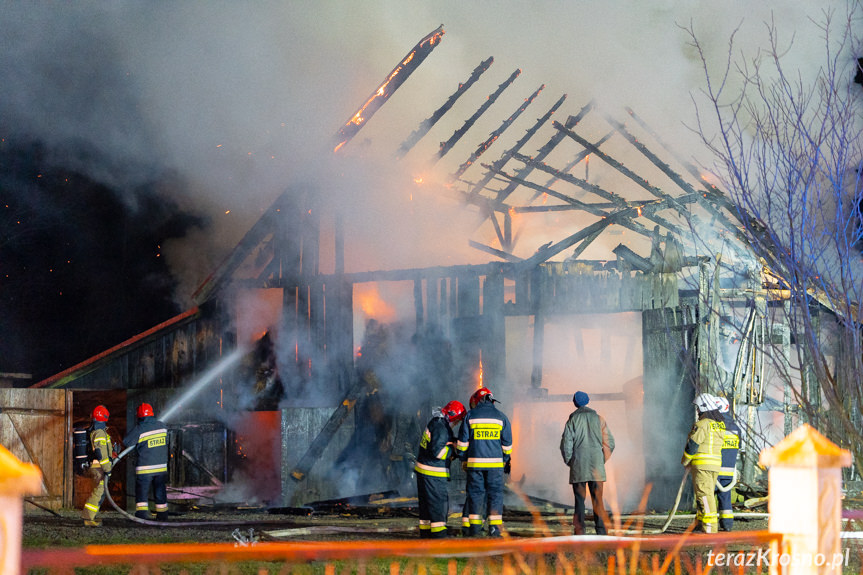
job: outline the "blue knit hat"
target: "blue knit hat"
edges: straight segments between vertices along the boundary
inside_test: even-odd
[[[589,402],[589,398],[588,394],[582,391],[577,391],[573,397],[573,402],[576,407],[581,407],[586,406]]]

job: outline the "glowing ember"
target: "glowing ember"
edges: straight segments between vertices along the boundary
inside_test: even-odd
[[[352,116],[339,131],[337,135],[337,142],[334,148],[334,152],[338,152],[361,128],[400,86],[431,52],[439,42],[444,33],[443,27],[441,26],[421,40],[400,62],[388,75],[384,81]]]

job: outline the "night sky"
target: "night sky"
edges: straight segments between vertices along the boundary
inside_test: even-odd
[[[64,165],[63,155],[34,140],[4,139],[0,144],[0,250],[0,334],[0,371],[32,374],[35,381],[54,374],[180,312],[173,298],[175,282],[161,254],[161,245],[169,238],[182,238],[191,226],[203,226],[203,218],[180,210],[170,197],[172,178],[166,175],[135,190],[133,205],[123,199],[122,194]],[[86,153],[83,146],[77,152]]]

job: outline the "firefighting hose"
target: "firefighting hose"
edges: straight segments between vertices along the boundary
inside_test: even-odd
[[[674,504],[668,515],[666,520],[659,533],[664,533],[669,526],[678,508],[685,484],[690,471],[689,466],[684,467],[684,474],[680,484]]]
[[[131,521],[145,525],[152,526],[183,527],[188,527],[205,525],[228,526],[236,526],[249,525],[250,521],[206,521],[184,522],[148,520],[136,517],[121,509],[110,495],[110,491],[108,485],[111,476],[111,472],[104,473],[105,491],[108,500],[114,509]],[[122,451],[112,462],[112,468],[130,452],[136,446],[133,445]]]
[[[238,527],[243,526],[269,524],[284,526],[284,521],[280,520],[270,521],[189,521],[185,522],[148,520],[136,517],[128,513],[119,507],[110,495],[108,484],[111,473],[104,473],[105,491],[107,498],[116,511],[130,520],[143,525],[151,526],[174,527],[221,526],[231,526]],[[372,528],[348,527],[317,525],[311,526],[297,528],[305,534],[328,533],[339,533],[348,532],[355,533],[359,531],[371,533],[390,533],[398,530],[390,528]],[[255,543],[254,537],[250,532],[250,536],[247,540],[236,528],[232,535],[240,545]],[[112,462],[112,467],[131,451],[136,446],[131,446],[120,453]]]
[[[686,466],[684,474],[680,484],[674,504],[667,517],[666,521],[660,531],[660,533],[664,533],[669,526],[678,508],[685,484],[690,471],[689,466]],[[722,492],[727,492],[734,488],[737,482],[738,475],[736,468],[732,476],[732,481],[726,486],[721,485],[718,478],[716,482],[716,489]]]

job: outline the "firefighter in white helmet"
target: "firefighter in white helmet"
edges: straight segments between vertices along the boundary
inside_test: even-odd
[[[716,533],[718,529],[718,515],[714,488],[722,466],[721,451],[724,442],[725,430],[724,421],[719,411],[720,405],[715,397],[707,393],[701,393],[695,399],[694,403],[698,412],[698,417],[689,434],[682,458],[682,464],[690,468],[696,500],[696,519],[699,523],[695,530],[707,533]]]

